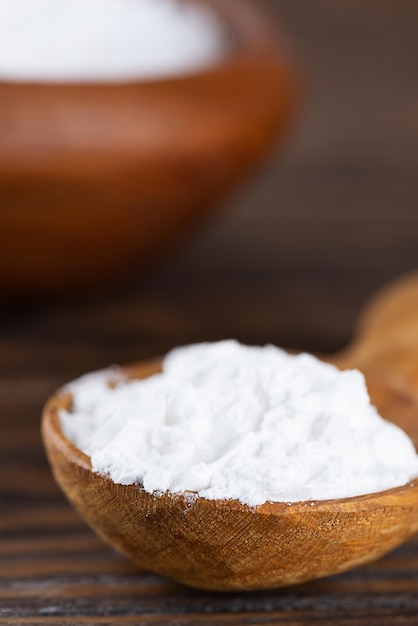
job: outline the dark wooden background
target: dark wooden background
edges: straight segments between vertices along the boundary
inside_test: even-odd
[[[309,92],[297,131],[282,158],[276,159],[226,207],[224,213],[193,240],[170,264],[131,285],[90,299],[74,298],[71,302],[3,304],[0,314],[0,624],[223,624],[364,624],[386,626],[418,624],[418,542],[417,538],[374,565],[341,576],[295,588],[254,594],[215,595],[186,590],[152,574],[142,573],[97,540],[67,504],[50,477],[40,440],[39,419],[42,404],[55,387],[83,372],[117,362],[123,363],[157,355],[180,343],[229,337],[255,343],[269,342],[311,350],[332,351],[347,343],[360,309],[371,294],[384,283],[416,268],[418,256],[418,2],[407,0],[269,0],[298,44],[300,63],[305,69]]]

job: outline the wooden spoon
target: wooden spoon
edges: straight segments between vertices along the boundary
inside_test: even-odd
[[[73,445],[61,432],[58,411],[71,406],[71,395],[60,390],[48,403],[43,414],[43,436],[54,476],[69,499],[98,535],[115,548],[130,557],[141,567],[166,575],[189,586],[218,591],[260,589],[294,584],[337,573],[377,559],[418,531],[418,482],[384,492],[344,499],[288,504],[276,502],[252,508],[235,501],[213,501],[168,493],[158,496],[147,493],[141,487],[116,485],[108,477],[92,473],[90,459]],[[352,347],[331,360],[342,367],[359,367],[366,375],[373,400],[383,416],[401,425],[418,444],[418,287],[418,276],[389,289],[374,301],[363,318],[359,335]],[[143,378],[160,370],[160,363],[156,361],[120,370],[128,377]]]

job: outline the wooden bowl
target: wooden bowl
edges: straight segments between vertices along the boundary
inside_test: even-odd
[[[160,496],[150,494],[140,487],[117,485],[107,477],[92,472],[90,459],[76,448],[62,433],[59,420],[59,409],[71,408],[71,396],[61,390],[50,400],[45,409],[43,419],[43,438],[55,478],[69,499],[98,535],[115,548],[133,559],[139,566],[170,577],[189,586],[218,591],[260,589],[294,584],[337,573],[374,560],[401,543],[418,530],[418,481],[395,489],[363,496],[336,500],[292,503],[267,503],[253,508],[231,500],[211,500],[167,493]],[[376,320],[382,333],[378,342],[373,331],[363,333],[351,350],[333,359],[342,367],[360,366],[372,382],[373,398],[384,416],[401,423],[418,445],[418,317],[404,315],[412,302],[418,303],[418,279],[402,291],[396,290],[372,309],[366,321]],[[160,363],[152,362],[121,370],[128,378],[143,378],[159,371]],[[394,309],[390,304],[394,297],[402,297],[403,306]],[[404,337],[409,337],[407,349],[402,352]],[[399,333],[392,331],[397,318]]]
[[[51,292],[84,287],[119,276],[165,250],[218,205],[254,168],[286,130],[297,99],[295,72],[286,48],[270,16],[249,0],[187,0],[211,4],[219,14],[231,33],[233,45],[221,62],[199,73],[161,80],[110,84],[39,84],[0,82],[0,293]]]

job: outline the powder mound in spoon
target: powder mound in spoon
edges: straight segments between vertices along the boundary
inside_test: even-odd
[[[371,403],[363,376],[358,370],[342,371],[307,354],[293,356],[273,346],[247,347],[231,340],[210,344],[200,344],[174,350],[163,360],[163,372],[141,381],[117,380],[113,389],[108,386],[111,371],[88,375],[71,384],[68,389],[73,395],[72,411],[60,413],[62,430],[76,446],[91,457],[93,470],[107,475],[118,484],[140,484],[149,492],[194,492],[207,499],[237,499],[249,505],[258,505],[268,501],[288,502],[342,498],[376,492],[403,485],[418,477],[418,457],[411,441],[401,429],[381,418]]]

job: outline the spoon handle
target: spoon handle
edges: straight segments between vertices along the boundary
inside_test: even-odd
[[[367,353],[375,358],[385,353],[401,349],[413,353],[418,347],[418,273],[414,273],[384,288],[370,303],[361,317],[356,341],[352,347],[358,355]]]
[[[372,400],[383,416],[405,429],[418,447],[418,272],[384,288],[370,303],[361,317],[356,336],[352,344],[335,358],[334,362],[343,367],[356,367],[364,372]]]

